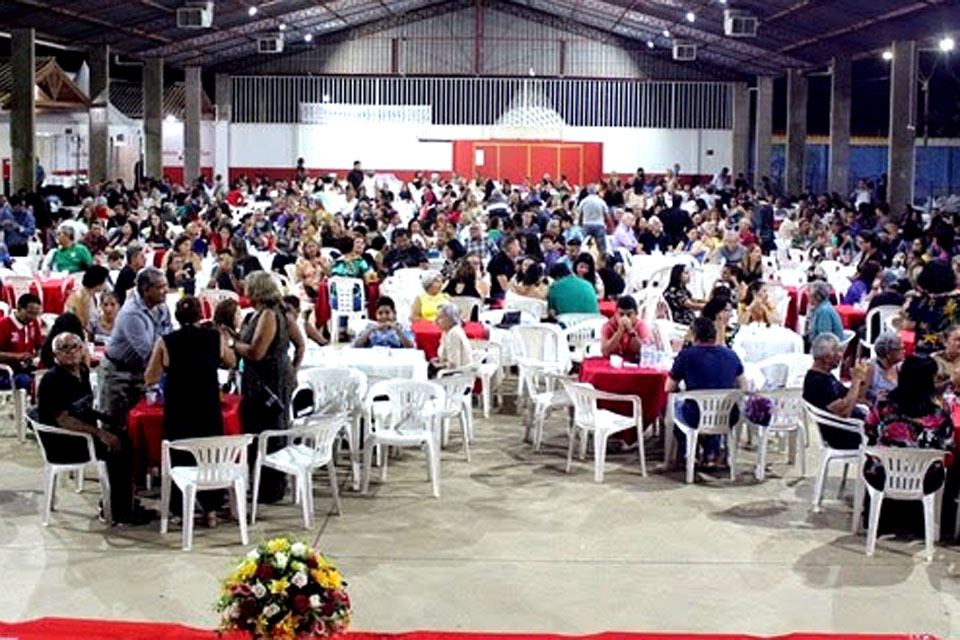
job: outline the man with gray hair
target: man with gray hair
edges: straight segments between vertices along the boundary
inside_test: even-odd
[[[582,199],[577,208],[581,216],[581,223],[585,236],[594,238],[598,249],[601,254],[606,254],[606,222],[609,211],[607,204],[598,194],[598,188],[596,184],[589,184],[587,188],[587,196]]]
[[[143,397],[144,387],[143,375],[156,341],[171,331],[173,327],[166,303],[167,281],[162,272],[154,268],[145,268],[136,276],[136,293],[132,293],[116,318],[113,332],[108,342],[105,361],[102,366],[101,410],[110,415],[116,424],[124,424],[128,411]]]
[[[838,313],[830,302],[831,290],[830,285],[825,282],[819,281],[810,285],[809,292],[809,306],[806,336],[811,342],[821,334],[828,333],[833,335],[839,340],[843,338],[843,326]]]
[[[840,342],[832,333],[822,333],[814,339],[811,348],[811,354],[814,360],[804,379],[803,392],[803,399],[816,407],[823,409],[841,417],[863,417],[862,412],[857,410],[857,403],[865,384],[867,373],[867,366],[865,362],[858,362],[852,372],[852,381],[849,388],[842,384],[832,372],[841,364],[842,352]],[[821,430],[829,447],[840,449],[854,449],[860,446],[860,436],[839,430]]]
[[[68,224],[62,223],[58,228],[56,237],[59,246],[54,252],[49,265],[51,270],[72,273],[83,272],[93,264],[93,258],[89,250],[85,245],[76,242],[76,230]]]

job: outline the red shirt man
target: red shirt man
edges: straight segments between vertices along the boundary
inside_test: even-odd
[[[32,294],[23,294],[18,301],[16,310],[11,316],[0,319],[0,362],[7,364],[13,369],[15,374],[27,371],[30,367],[31,361],[38,355],[43,343],[39,318],[42,310],[39,298]]]
[[[623,296],[618,300],[616,313],[603,327],[601,332],[602,350],[604,356],[618,355],[628,361],[638,361],[642,343],[652,342],[652,335],[645,322],[638,317],[637,305],[635,300],[629,296]]]

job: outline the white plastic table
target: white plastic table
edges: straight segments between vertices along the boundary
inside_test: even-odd
[[[801,336],[792,330],[779,326],[764,327],[758,324],[751,324],[740,328],[733,340],[733,348],[744,362],[758,362],[771,356],[783,353],[803,353],[803,340]]]
[[[369,379],[384,379],[397,378],[419,380],[427,380],[427,365],[423,351],[416,349],[392,349],[380,347],[364,348],[355,348],[349,347],[340,348],[328,347],[307,348],[301,367],[330,366],[342,366],[355,368],[366,374]]]

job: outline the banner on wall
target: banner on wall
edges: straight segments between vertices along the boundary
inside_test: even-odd
[[[432,107],[428,105],[366,105],[331,103],[300,103],[300,122],[304,124],[334,125],[357,124],[405,124],[430,125],[432,118]]]

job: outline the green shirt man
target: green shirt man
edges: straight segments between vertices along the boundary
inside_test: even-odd
[[[597,293],[593,286],[583,278],[571,274],[557,280],[550,287],[548,293],[548,309],[556,315],[567,313],[598,313]]]
[[[93,258],[87,247],[79,243],[74,243],[66,247],[61,246],[54,253],[51,262],[51,270],[72,273],[83,272],[93,264]]]

